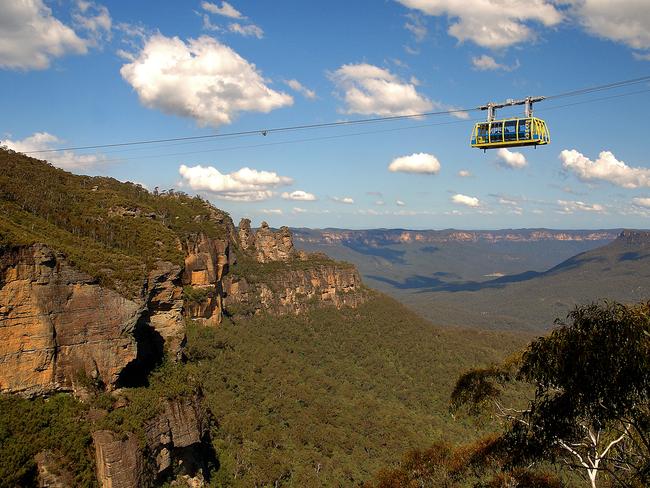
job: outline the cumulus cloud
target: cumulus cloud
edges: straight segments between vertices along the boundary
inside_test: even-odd
[[[307,209],[302,208],[298,207],[294,207],[292,210],[292,213],[296,214],[307,213]]]
[[[617,160],[613,153],[609,151],[601,151],[598,158],[594,162],[576,150],[563,150],[560,154],[560,158],[564,169],[575,173],[578,178],[584,181],[602,180],[621,187],[630,189],[642,187],[650,187],[650,168],[630,167],[625,162]]]
[[[635,49],[644,50],[650,49],[650,11],[647,0],[618,0],[614,2],[599,0],[565,0],[565,3],[570,3],[572,12],[587,31],[596,36],[622,43]]]
[[[278,175],[276,172],[260,171],[246,167],[225,175],[215,168],[210,166],[206,167],[199,165],[192,167],[181,165],[179,169],[183,184],[194,190],[211,192],[217,198],[235,201],[260,201],[273,197],[273,188],[293,184],[292,178]]]
[[[107,158],[101,154],[79,154],[69,150],[65,150],[32,155],[35,157],[45,159],[55,166],[71,171],[92,169],[104,163]],[[6,145],[8,148],[18,152],[27,153],[35,151],[49,151],[59,146],[64,142],[56,136],[46,132],[39,132],[20,140],[14,140],[6,139],[0,142],[0,145]]]
[[[310,99],[315,99],[316,95],[315,91],[309,89],[304,86],[298,81],[294,79],[291,79],[284,82],[293,90],[297,92],[302,94],[305,98]]]
[[[301,190],[297,190],[290,193],[288,192],[283,192],[281,196],[283,199],[299,201],[313,201],[318,200],[314,194],[310,193]]]
[[[406,206],[406,203],[400,200],[396,200],[396,202],[395,202],[397,206]]]
[[[650,208],[650,197],[634,197],[633,200],[634,205],[646,208]]]
[[[424,153],[415,153],[408,156],[404,156],[396,158],[392,161],[388,167],[389,171],[394,172],[416,173],[425,174],[437,174],[440,170],[441,165],[436,157],[430,154]]]
[[[482,56],[472,58],[472,64],[474,68],[479,71],[495,71],[499,70],[508,71],[513,71],[519,67],[519,62],[517,61],[513,66],[509,66],[504,64],[499,63],[492,57],[488,55],[480,55]]]
[[[510,168],[516,169],[520,169],[526,166],[527,162],[525,157],[522,153],[516,152],[511,151],[505,148],[500,148],[497,152],[498,163],[503,166]]]
[[[458,172],[458,176],[463,178],[470,177],[472,176],[471,172],[467,170],[461,170]]]
[[[481,46],[493,49],[505,48],[515,44],[534,39],[535,33],[529,25],[530,22],[536,22],[548,27],[559,24],[563,20],[563,15],[555,6],[553,1],[547,0],[510,0],[495,2],[488,0],[396,0],[405,6],[431,16],[439,16],[446,15],[450,22],[448,33],[460,41],[471,41]]]
[[[388,70],[370,64],[363,63],[359,64],[347,64],[342,66],[329,76],[341,92],[346,104],[345,112],[369,115],[373,114],[385,116],[396,115],[406,115],[430,111],[435,105],[429,99],[418,93],[414,84],[402,80]]]
[[[354,199],[350,197],[331,197],[332,200],[339,203],[348,204],[354,204]]]
[[[254,64],[250,63],[229,47],[210,37],[205,36],[185,42],[177,37],[170,38],[157,34],[149,38],[142,49],[131,62],[121,67],[120,74],[136,91],[140,100],[146,107],[161,110],[166,113],[193,118],[201,125],[218,126],[231,123],[239,113],[250,111],[267,113],[275,109],[292,105],[293,99],[290,95],[270,89]]]
[[[576,201],[558,200],[557,203],[560,207],[557,213],[567,214],[571,214],[577,211],[591,212],[598,213],[605,213],[605,208],[603,205],[595,203],[596,204],[590,204],[580,201]]]
[[[245,17],[228,2],[224,1],[221,2],[221,8],[217,4],[206,1],[201,2],[201,6],[204,10],[213,14],[224,16],[230,18],[237,19],[241,19]]]
[[[25,0],[21,1],[3,2],[0,18],[0,67],[11,69],[31,70],[48,68],[52,58],[60,57],[68,53],[83,54],[87,53],[87,41],[79,37],[73,29],[54,17],[50,8],[45,5],[42,0]]]
[[[461,194],[454,194],[451,199],[453,203],[470,207],[480,207],[480,202],[478,198]]]
[[[271,215],[282,215],[283,213],[284,212],[280,209],[263,209],[260,211],[264,214]]]

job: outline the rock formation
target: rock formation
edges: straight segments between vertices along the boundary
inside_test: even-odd
[[[138,331],[148,331],[147,338],[160,337],[160,349],[164,343],[173,358],[179,356],[185,335],[182,313],[182,290],[180,282],[180,267],[160,261],[144,283],[143,300],[130,300],[107,288],[100,286],[94,279],[71,266],[63,255],[41,244],[14,248],[0,256],[0,391],[30,395],[76,390],[89,380],[110,389],[118,383],[125,367],[142,359],[145,349],[155,347],[149,339],[146,344],[138,343]],[[149,351],[149,355],[161,355],[161,351]]]
[[[209,431],[208,412],[202,407],[200,394],[190,398],[181,398],[164,401],[157,416],[143,424],[143,440],[133,433],[119,434],[105,430],[93,432],[93,440],[95,451],[97,476],[100,486],[107,488],[138,488],[144,486],[157,486],[176,477],[182,478],[185,484],[203,486],[210,463],[215,463],[215,456],[209,440]]]
[[[202,233],[193,234],[178,246],[185,252],[184,267],[159,260],[143,281],[140,298],[127,298],[73,267],[61,253],[41,244],[14,247],[0,254],[0,391],[30,395],[47,394],[57,391],[78,391],[89,381],[110,390],[116,386],[132,386],[143,380],[149,370],[161,359],[164,352],[177,360],[182,359],[185,336],[184,317],[202,321],[207,325],[219,325],[225,312],[231,315],[248,315],[266,311],[279,314],[302,312],[313,306],[356,306],[365,300],[365,292],[355,268],[319,255],[309,255],[294,248],[291,231],[285,226],[274,232],[264,221],[256,232],[251,231],[249,220],[243,220],[237,231],[227,215],[210,206],[211,214],[200,218],[213,220],[224,233],[212,237]]]
[[[143,311],[140,305],[96,284],[91,278],[70,266],[61,255],[42,245],[34,245],[15,249],[3,255],[0,267],[0,391],[30,394],[43,394],[58,390],[72,390],[79,377],[86,376],[110,386],[116,382],[122,369],[136,358],[137,346],[133,333]]]

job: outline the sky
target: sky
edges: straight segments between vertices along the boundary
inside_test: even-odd
[[[644,0],[472,0],[238,1],[168,1],[4,0],[0,26],[0,144],[44,159],[73,173],[109,176],[160,191],[172,190],[201,195],[231,214],[236,224],[242,217],[276,226],[310,227],[443,229],[560,228],[649,228],[650,211],[650,160],[646,146],[650,84],[645,82],[596,93],[543,101],[535,105],[535,114],[547,121],[551,135],[550,146],[482,151],[468,146],[472,125],[487,114],[472,109],[491,101],[551,95],[650,75],[650,1]],[[443,111],[454,113],[363,124],[265,133],[268,129]],[[63,149],[141,141],[216,135],[221,137],[90,149]],[[499,110],[500,117],[518,116],[522,107]]]

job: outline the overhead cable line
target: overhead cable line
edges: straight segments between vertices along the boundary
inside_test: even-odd
[[[97,149],[156,144],[163,143],[190,141],[197,141],[221,138],[227,138],[257,135],[265,136],[269,134],[293,131],[359,125],[413,119],[433,116],[458,114],[481,110],[480,106],[472,108],[461,109],[379,117],[342,121],[308,124],[225,133],[210,134],[198,136],[192,136],[134,141],[108,144],[99,144],[83,146],[75,146],[25,152],[25,154],[32,154],[49,153],[63,151]],[[650,81],[650,75],[592,87],[566,92],[544,97],[547,100],[570,97],[618,88],[642,83]]]
[[[105,163],[168,157],[231,151],[235,150],[250,149],[308,142],[313,142],[359,136],[402,131],[447,125],[474,123],[482,121],[484,119],[464,119],[454,121],[434,123],[411,125],[404,127],[395,127],[376,130],[307,138],[244,145],[210,148],[200,150],[158,154],[150,154],[142,156],[120,157],[108,159],[101,159]],[[648,89],[604,97],[595,98],[566,104],[549,106],[539,111],[545,113],[549,111],[555,110],[577,105],[585,104],[617,98],[641,94],[650,92],[650,88]],[[193,144],[199,142],[211,142],[209,141],[192,141],[184,144]],[[134,149],[125,149],[128,151]],[[178,143],[169,145],[177,145]]]

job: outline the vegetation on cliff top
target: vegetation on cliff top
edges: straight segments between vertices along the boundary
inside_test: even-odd
[[[75,266],[99,280],[104,285],[133,296],[138,293],[146,273],[158,259],[183,264],[184,252],[181,244],[193,235],[202,233],[210,237],[225,237],[228,215],[216,209],[200,198],[172,191],[153,193],[134,183],[123,183],[111,178],[74,175],[43,162],[18,153],[0,149],[0,249],[12,246],[42,242],[64,253]]]

